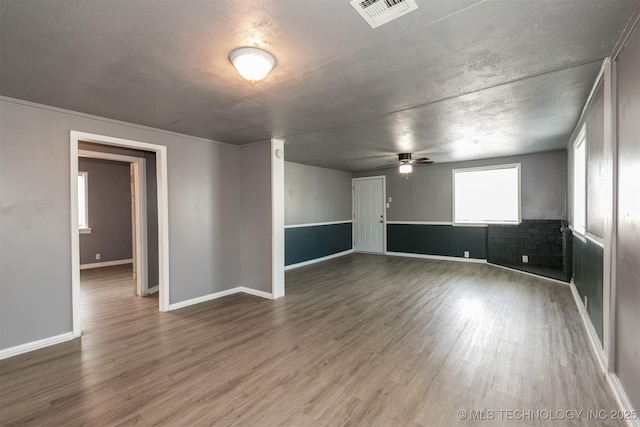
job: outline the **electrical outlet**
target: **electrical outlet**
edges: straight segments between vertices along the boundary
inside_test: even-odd
[[[97,253],[95,256],[96,261],[97,260],[100,260],[101,258],[101,254]]]
[[[529,261],[528,255],[522,255],[522,262],[525,264],[527,264]]]
[[[388,197],[388,202],[391,203],[392,201],[392,197]]]
[[[469,258],[470,254],[469,251],[464,251],[464,256],[465,258]]]

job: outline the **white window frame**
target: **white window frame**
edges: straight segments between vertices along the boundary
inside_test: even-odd
[[[521,163],[512,163],[510,164],[506,164],[467,168],[452,169],[452,219],[453,225],[466,226],[471,226],[476,225],[485,226],[489,224],[499,224],[516,225],[520,224],[522,220],[521,211]],[[518,198],[517,205],[518,212],[517,217],[517,221],[456,221],[456,208],[455,204],[456,196],[456,173],[506,169],[512,169],[515,168],[517,172],[517,180]]]
[[[82,221],[79,215],[78,221],[79,225],[78,229],[80,234],[87,234],[91,233],[91,229],[89,226],[89,213],[88,190],[88,172],[84,171],[78,171],[78,177],[83,177],[84,187],[84,198],[85,204],[84,209],[85,215],[84,222],[85,222],[84,226],[80,225]]]
[[[587,181],[588,177],[587,166],[588,165],[587,158],[587,126],[585,122],[573,145],[573,201],[572,224],[572,229],[581,235],[586,235],[587,221]],[[584,164],[582,169],[584,173],[582,177],[577,177],[576,158],[576,154],[578,150],[583,150],[584,154]],[[577,220],[578,216],[576,212],[576,206],[582,205],[580,222]],[[581,181],[581,191],[577,191],[577,181]]]

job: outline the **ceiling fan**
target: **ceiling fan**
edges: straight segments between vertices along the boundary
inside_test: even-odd
[[[399,167],[399,172],[404,174],[411,173],[414,165],[432,164],[434,162],[426,157],[412,159],[412,153],[398,153],[398,162],[394,164],[386,165],[378,167],[379,169],[386,168]]]

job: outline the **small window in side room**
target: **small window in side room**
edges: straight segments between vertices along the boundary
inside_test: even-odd
[[[519,224],[521,219],[520,204],[520,163],[476,168],[454,169],[453,174],[454,224]]]
[[[586,182],[587,178],[586,171],[587,166],[586,151],[587,140],[586,139],[586,125],[584,125],[573,146],[573,224],[573,229],[579,233],[584,234],[586,230]]]
[[[88,214],[88,172],[78,172],[78,222],[79,230],[81,234],[90,233]]]

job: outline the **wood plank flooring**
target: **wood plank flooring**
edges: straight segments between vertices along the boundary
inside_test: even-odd
[[[235,295],[168,313],[159,313],[157,297],[133,298],[126,267],[110,267],[102,280],[96,270],[83,271],[83,337],[78,339],[0,362],[0,421],[1,425],[94,426],[227,426],[336,426],[567,425],[615,425],[611,420],[587,420],[586,410],[617,410],[614,399],[596,367],[569,287],[486,265],[357,254],[287,272],[285,298],[273,301],[246,295]],[[578,420],[530,420],[536,413],[545,418],[545,411],[585,410]],[[475,417],[495,418],[491,421],[459,420],[456,412],[476,410]],[[530,411],[527,419],[507,420],[509,413],[500,411]]]

